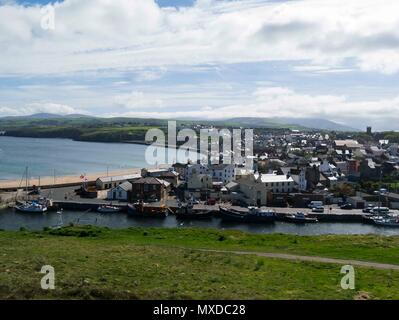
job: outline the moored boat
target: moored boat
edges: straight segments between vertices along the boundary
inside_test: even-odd
[[[48,208],[47,206],[49,202],[51,206],[51,201],[50,201],[45,198],[41,198],[38,200],[29,200],[29,185],[28,172],[28,168],[27,166],[25,172],[26,186],[25,184],[26,189],[25,191],[26,197],[25,201],[21,202],[17,202],[17,203],[14,207],[17,211],[25,213],[43,213],[47,212]]]
[[[153,206],[140,202],[141,203],[132,204],[128,204],[128,212],[129,216],[136,217],[145,217],[160,218],[164,218],[168,216],[169,209],[165,205],[157,206]]]
[[[273,223],[276,219],[276,215],[274,211],[261,209],[254,207],[248,207],[248,211],[240,211],[230,208],[220,207],[220,215],[223,221],[227,221],[236,222],[253,223],[257,222],[262,223]]]
[[[296,212],[298,213],[290,214],[285,216],[285,220],[289,222],[296,223],[317,223],[319,219],[310,217],[309,216],[302,212]]]
[[[121,208],[116,206],[110,205],[102,205],[97,208],[97,211],[100,213],[117,213],[121,211]]]
[[[47,212],[47,206],[44,205],[35,201],[26,201],[26,202],[19,204],[14,207],[17,211],[25,213],[43,213]]]
[[[191,202],[187,204],[180,204],[175,213],[177,219],[208,219],[212,218],[213,214],[211,210],[195,210],[192,203]]]
[[[374,220],[374,224],[378,226],[388,227],[392,227],[399,228],[399,219],[397,218],[385,218],[381,219],[376,219]]]

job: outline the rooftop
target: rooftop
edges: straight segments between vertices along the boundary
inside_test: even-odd
[[[337,147],[343,147],[345,146],[349,148],[360,148],[363,146],[357,142],[359,141],[348,139],[346,140],[335,140],[334,142]]]
[[[263,183],[276,182],[293,182],[295,181],[291,178],[293,177],[288,177],[285,175],[266,174],[262,174],[261,176],[261,180]]]
[[[139,174],[132,174],[130,175],[113,176],[103,177],[99,177],[98,180],[104,183],[109,183],[119,181],[124,181],[137,179],[141,178],[141,175]]]

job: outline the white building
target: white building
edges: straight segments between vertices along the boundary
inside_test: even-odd
[[[267,191],[268,191],[266,186],[259,177],[259,175],[255,175],[251,174],[252,175],[247,175],[242,177],[238,182],[239,192],[231,192],[231,200],[238,200],[252,206],[267,206]],[[235,182],[227,184],[230,186]]]
[[[129,181],[139,179],[141,178],[141,174],[130,174],[132,175],[115,176],[101,177],[96,180],[96,187],[101,190],[109,189],[114,188],[123,183]]]
[[[290,177],[286,175],[266,174],[262,174],[261,176],[261,180],[265,185],[267,190],[269,190],[273,192],[274,193],[289,193],[293,191],[294,187],[294,180]]]
[[[127,201],[128,199],[129,192],[131,192],[132,188],[132,184],[129,182],[125,182],[119,185],[114,188],[110,189],[107,193],[107,199],[112,200]]]
[[[191,190],[201,190],[212,189],[212,179],[211,175],[205,174],[194,174],[188,178],[187,184],[187,188]]]
[[[187,179],[191,178],[194,174],[198,175],[199,174],[210,174],[210,169],[209,171],[208,165],[199,163],[200,164],[189,164],[187,167],[187,174],[186,179]]]
[[[232,164],[217,164],[215,165],[211,165],[211,169],[210,170],[212,173],[212,177],[214,181],[217,181],[222,182],[225,184],[230,182],[234,180],[235,174],[235,166]]]

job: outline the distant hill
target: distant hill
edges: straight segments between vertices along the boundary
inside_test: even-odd
[[[9,130],[24,126],[29,127],[39,125],[55,125],[67,127],[72,127],[79,130],[88,126],[100,128],[104,127],[139,126],[163,126],[167,125],[167,119],[161,119],[137,118],[117,117],[111,118],[97,117],[80,114],[61,115],[49,113],[39,113],[26,116],[0,117],[0,124]],[[328,120],[319,118],[303,118],[281,117],[262,118],[248,117],[238,117],[224,120],[203,120],[199,119],[193,120],[187,120],[177,119],[178,123],[183,124],[187,126],[199,124],[208,125],[216,125],[222,127],[250,127],[254,128],[289,129],[314,129],[357,132],[361,130]]]
[[[23,116],[12,116],[0,117],[0,119],[13,119],[17,120],[19,119],[23,120],[36,119],[52,119],[67,118],[71,119],[76,118],[91,118],[91,116],[80,114],[73,114],[63,115],[48,113],[37,113],[35,114]]]
[[[269,127],[273,128],[278,127],[294,127],[314,129],[328,130],[341,131],[361,131],[358,129],[354,128],[341,124],[329,120],[318,118],[297,118],[281,117],[263,118],[244,117],[240,118],[233,118],[225,121],[236,123],[240,123],[244,125],[250,125],[258,127],[260,126],[265,127]]]

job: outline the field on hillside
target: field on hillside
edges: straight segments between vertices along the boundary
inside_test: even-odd
[[[356,299],[360,298],[379,299],[399,299],[399,271],[384,270],[356,267],[356,290],[343,290],[340,285],[340,265],[311,262],[292,261],[231,253],[204,252],[197,249],[248,250],[266,252],[282,252],[397,263],[399,237],[357,236],[353,237],[339,236],[302,237],[283,235],[253,235],[232,231],[227,232],[209,229],[154,229],[135,228],[123,230],[111,230],[104,228],[82,227],[67,227],[62,229],[39,232],[22,231],[16,232],[0,232],[0,299],[7,299]],[[56,289],[47,291],[40,288],[40,279],[44,276],[39,271],[44,264],[55,267]]]

